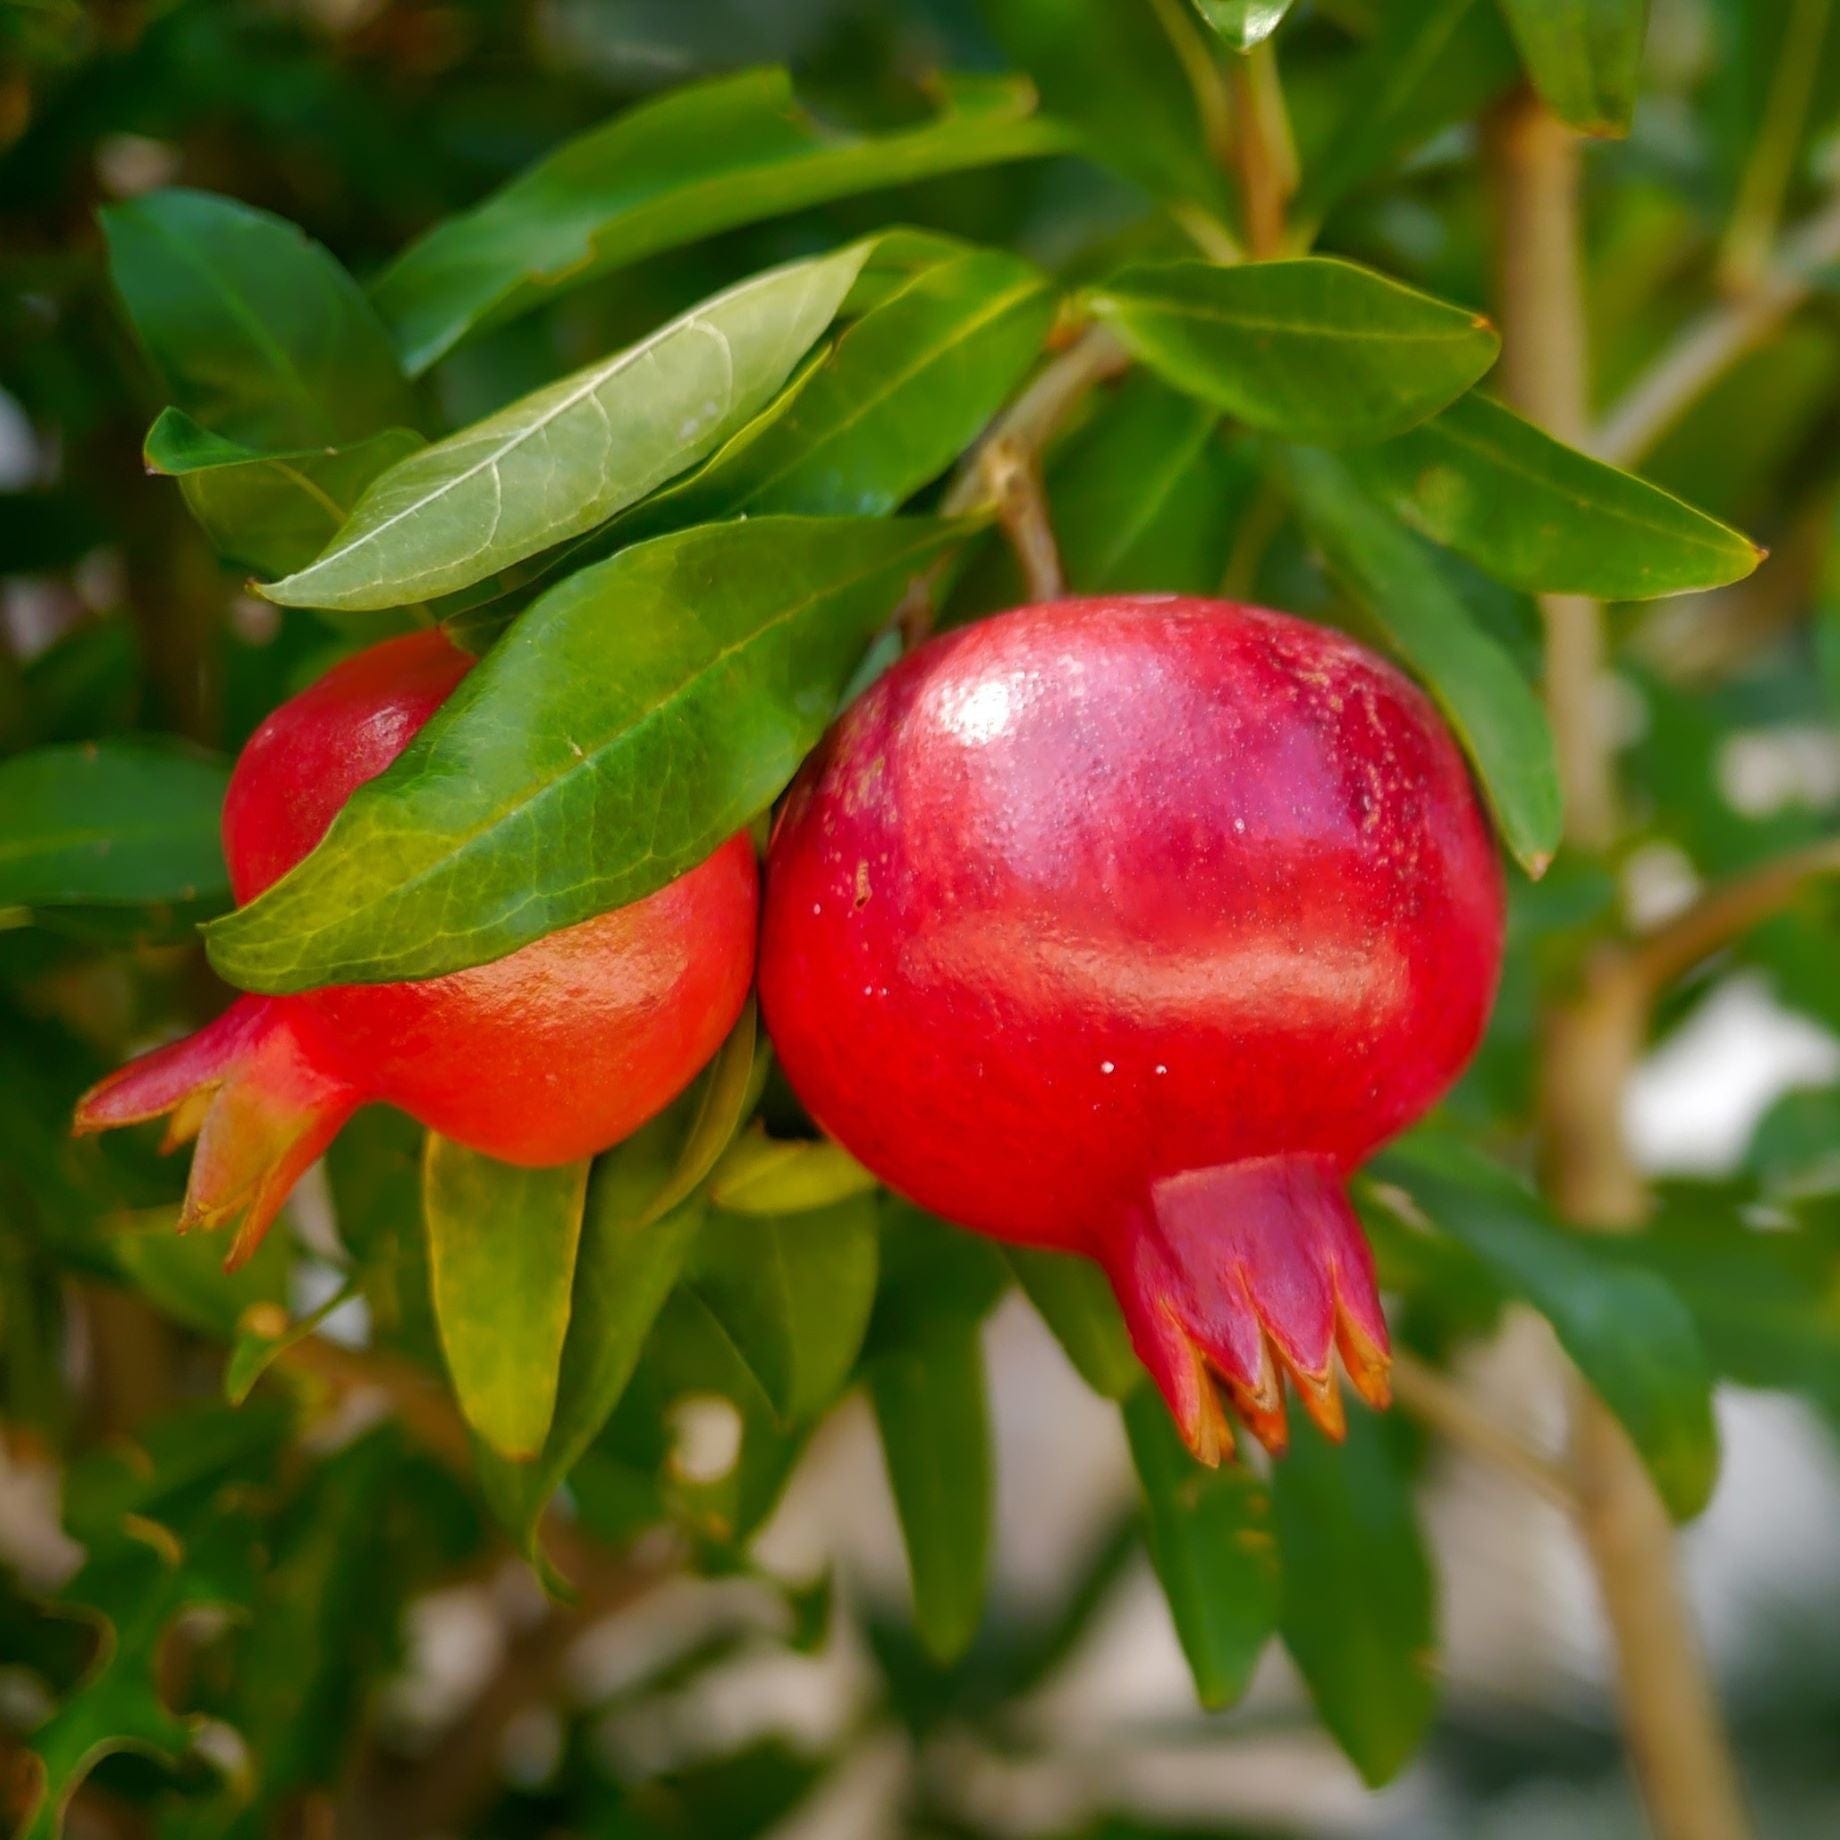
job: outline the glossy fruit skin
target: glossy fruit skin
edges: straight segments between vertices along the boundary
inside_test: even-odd
[[[1088,1253],[1107,1265],[1143,1355],[1203,1454],[1221,1442],[1197,1363],[1211,1365],[1260,1435],[1282,1438],[1276,1368],[1287,1368],[1327,1423],[1340,1411],[1328,1386],[1329,1337],[1375,1393],[1383,1390],[1385,1336],[1366,1250],[1340,1189],[1348,1169],[1433,1104],[1465,1064],[1485,1027],[1499,968],[1504,914],[1500,867],[1459,752],[1421,692],[1381,660],[1338,633],[1254,607],[1142,596],[1026,607],[932,641],[891,669],[847,712],[787,798],[769,853],[761,970],[762,1009],[785,1072],[816,1120],[890,1185],[941,1216],[1008,1241]]]
[[[497,961],[431,980],[326,988],[278,998],[243,998],[205,1031],[116,1073],[81,1102],[78,1128],[99,1128],[173,1110],[177,1141],[203,1127],[187,1209],[200,1222],[231,1217],[258,1187],[244,1239],[259,1232],[293,1180],[357,1103],[386,1100],[447,1137],[506,1161],[537,1167],[582,1159],[629,1135],[686,1087],[738,1018],[752,980],[759,876],[751,842],[737,834],[701,865],[644,899],[551,935]],[[265,719],[240,755],[226,797],[222,832],[237,902],[250,901],[315,846],[355,788],[390,765],[474,662],[433,630],[386,641],[345,661]],[[214,1101],[217,1130],[203,1108]]]

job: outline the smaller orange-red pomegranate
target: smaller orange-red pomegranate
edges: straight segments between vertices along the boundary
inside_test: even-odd
[[[140,1058],[95,1086],[77,1105],[77,1130],[93,1131],[170,1114],[168,1149],[198,1138],[180,1226],[217,1226],[241,1217],[230,1262],[250,1254],[299,1177],[362,1102],[384,1100],[453,1140],[514,1164],[545,1167],[592,1155],[631,1133],[679,1094],[737,1020],[752,978],[759,875],[750,841],[738,834],[696,868],[648,897],[551,935],[494,962],[426,981],[331,987],[280,997],[244,996],[197,1034]],[[436,630],[385,641],[345,661],[268,717],[239,756],[226,797],[222,832],[235,899],[250,901],[316,845],[355,788],[391,764],[474,662]]]
[[[1369,1402],[1386,1403],[1388,1343],[1369,1250],[1344,1192],[1351,1166],[1428,1109],[1466,1064],[1488,1019],[1502,951],[1503,886],[1491,838],[1457,748],[1424,696],[1392,667],[1340,634],[1259,608],[1162,596],[1026,607],[931,642],[894,667],[849,710],[793,788],[769,849],[761,970],[762,1009],[785,1072],[812,1116],[889,1185],[942,1216],[1005,1241],[1089,1254],[1109,1273],[1139,1353],[1195,1453],[1213,1463],[1233,1442],[1215,1379],[1254,1434],[1275,1450],[1285,1441],[1283,1376],[1331,1436],[1343,1429],[1334,1355]]]

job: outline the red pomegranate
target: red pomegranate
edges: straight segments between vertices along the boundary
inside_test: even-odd
[[[77,1130],[94,1131],[172,1113],[167,1148],[198,1138],[180,1225],[220,1225],[241,1215],[231,1263],[249,1255],[298,1178],[360,1103],[385,1100],[447,1137],[511,1163],[542,1167],[586,1157],[629,1135],[683,1089],[732,1027],[747,996],[754,960],[758,874],[751,843],[739,834],[699,866],[649,897],[554,934],[494,962],[431,980],[321,989],[277,998],[244,996],[197,1034],[142,1057],[98,1084],[77,1105]],[[267,718],[239,757],[224,804],[223,838],[236,900],[249,901],[312,849],[355,788],[390,765],[474,662],[435,630],[380,643],[341,664]]]
[[[1351,1165],[1421,1114],[1453,1082],[1483,1032],[1499,968],[1504,916],[1500,869],[1460,754],[1424,696],[1392,667],[1340,634],[1256,607],[1141,596],[1027,607],[933,640],[889,671],[846,713],[790,794],[770,847],[760,980],[764,1015],[786,1074],[814,1118],[889,1185],[941,1216],[1008,1242],[1080,1252],[1100,1261],[1117,1291],[1136,1346],[1196,1455],[1215,1463],[1233,1441],[1209,1368],[1253,1433],[1275,1450],[1285,1441],[1283,1373],[1331,1436],[1343,1429],[1333,1353],[1366,1399],[1386,1403],[1388,1344],[1369,1251],[1343,1190]]]

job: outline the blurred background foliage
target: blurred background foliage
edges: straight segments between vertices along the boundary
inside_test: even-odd
[[[445,1399],[420,1240],[417,1133],[392,1114],[361,1115],[257,1261],[226,1278],[213,1244],[168,1233],[179,1177],[142,1135],[71,1143],[73,1097],[124,1054],[222,1003],[192,935],[198,903],[9,907],[0,924],[0,1807],[25,1812],[48,1778],[80,1833],[875,1834],[1137,1840],[1341,1832],[1518,1837],[1636,1833],[1588,1593],[1549,1508],[1395,1413],[1334,1457],[1305,1439],[1276,1477],[1198,1475],[1140,1394],[1117,1420],[1017,1301],[1017,1277],[1103,1395],[1136,1378],[1077,1274],[996,1254],[866,1193],[799,1193],[816,1378],[749,1344],[734,1208],[709,1214],[612,1418],[583,1450],[544,1543],[576,1597],[551,1605],[497,1528],[510,1515]],[[250,596],[140,452],[165,397],[112,295],[98,209],[173,184],[224,192],[296,222],[367,279],[414,236],[627,104],[698,76],[784,62],[809,107],[837,127],[878,133],[932,114],[937,74],[1028,70],[1087,151],[946,175],[734,229],[595,279],[456,349],[418,387],[422,426],[459,425],[639,335],[737,278],[900,221],[1018,250],[1068,285],[1185,248],[1183,217],[1223,186],[1172,44],[1207,43],[1173,0],[989,5],[969,0],[243,0],[9,0],[0,9],[0,743],[9,755],[106,736],[178,737],[216,774],[262,716],[355,641],[351,616],[288,614]],[[1840,9],[1823,0],[1656,0],[1632,133],[1586,153],[1586,269],[1599,447],[1769,546],[1768,566],[1734,587],[1616,610],[1614,691],[1628,832],[1608,861],[1564,855],[1540,884],[1515,879],[1511,961],[1494,1029],[1448,1112],[1475,1140],[1517,1157],[1530,1134],[1540,995],[1612,931],[1671,913],[1690,892],[1832,836],[1840,809],[1840,584],[1833,539],[1840,428]],[[1537,1445],[1560,1411],[1534,1305],[1600,1386],[1659,1414],[1646,1454],[1675,1439],[1679,1511],[1710,1487],[1712,1451],[1691,1400],[1615,1370],[1618,1340],[1679,1333],[1720,1378],[1725,1482],[1690,1541],[1692,1576],[1764,1833],[1814,1837],[1840,1824],[1840,1497],[1831,1439],[1840,1405],[1840,967],[1834,898],[1814,883],[1670,993],[1631,1107],[1638,1145],[1664,1178],[1649,1233],[1588,1250],[1430,1142],[1363,1194],[1405,1349],[1446,1364]],[[1303,184],[1291,208],[1332,249],[1475,309],[1494,300],[1491,182],[1476,126],[1522,79],[1509,9],[1472,0],[1297,0],[1276,42]],[[1230,591],[1338,621],[1355,617],[1252,447],[1141,375],[1106,393],[1045,462],[1076,586]],[[1455,557],[1419,561],[1536,677],[1535,605]],[[1696,388],[1644,420],[1656,359],[1700,334],[1731,345]],[[951,618],[1015,598],[1014,562],[990,539],[956,579]],[[1474,1230],[1427,1237],[1397,1203],[1446,1182]],[[879,1477],[871,1415],[887,1447],[909,1564]],[[791,1097],[769,1080],[767,1123],[798,1132]],[[1150,500],[1133,488],[1175,451],[1174,485]],[[755,1200],[745,1232],[779,1231],[789,1209]],[[1316,1701],[1266,1637],[1277,1624]]]

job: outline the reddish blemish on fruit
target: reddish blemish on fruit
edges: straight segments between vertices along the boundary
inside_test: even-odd
[[[1268,1447],[1284,1443],[1283,1378],[1332,1435],[1343,1425],[1334,1358],[1367,1401],[1385,1404],[1389,1348],[1369,1251],[1344,1192],[1350,1167],[1425,1111],[1453,1082],[1484,1030],[1502,953],[1503,893],[1498,860],[1459,752],[1424,696],[1387,664],[1340,634],[1258,608],[1172,598],[1089,600],[1023,609],[934,640],[897,665],[848,711],[790,794],[770,848],[761,969],[762,1007],[785,1072],[816,1120],[893,1187],[942,1216],[1006,1241],[1084,1252],[1107,1269],[1142,1357],[1196,1453],[1211,1463],[1232,1445],[1220,1394]]]
[[[426,981],[326,988],[283,997],[244,996],[197,1034],[144,1056],[100,1082],[77,1105],[80,1133],[169,1115],[168,1149],[198,1138],[180,1226],[217,1226],[241,1218],[231,1262],[251,1253],[297,1179],[360,1103],[385,1100],[450,1138],[512,1163],[538,1167],[577,1160],[626,1137],[678,1094],[724,1039],[745,1001],[754,962],[758,872],[750,843],[737,835],[697,868],[645,899],[556,933],[492,963]],[[388,767],[458,683],[473,661],[433,630],[392,640],[352,657],[268,717],[240,755],[225,801],[224,842],[236,900],[251,900],[315,846],[356,786]]]

